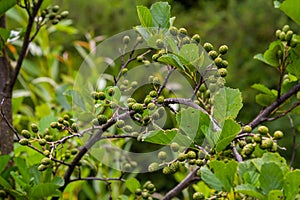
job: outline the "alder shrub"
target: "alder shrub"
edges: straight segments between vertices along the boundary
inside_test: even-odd
[[[300,36],[294,33],[287,24],[275,32],[276,38],[265,52],[254,57],[278,72],[278,87],[274,89],[257,82],[251,87],[258,91],[255,102],[263,108],[251,122],[240,122],[236,119],[242,106],[242,94],[238,89],[227,87],[225,79],[228,73],[227,69],[230,65],[226,59],[228,48],[225,44],[217,47],[207,42],[202,42],[198,34],[190,35],[186,28],[175,26],[175,17],[171,16],[169,3],[157,2],[150,7],[136,6],[140,25],[104,40],[88,54],[79,69],[72,89],[65,91],[64,95],[72,98],[72,109],[57,116],[47,116],[30,125],[30,129],[18,131],[10,126],[15,134],[19,144],[15,145],[15,155],[2,155],[0,161],[0,190],[1,198],[32,199],[57,198],[68,199],[75,195],[80,197],[80,191],[88,187],[86,197],[94,199],[261,199],[298,199],[300,190],[300,170],[292,168],[297,148],[296,138],[297,132],[293,119],[299,115],[300,86],[299,49]],[[40,3],[24,1],[33,7],[27,11],[38,10],[33,19],[41,19],[46,26],[50,22],[55,25],[68,15],[66,11],[59,13],[59,7],[49,5],[41,10]],[[293,0],[287,0],[282,3],[276,1],[273,3],[298,23],[300,18]],[[291,124],[290,133],[284,133],[280,130],[271,130],[267,123],[287,116]],[[293,148],[293,156],[290,165],[277,151]],[[277,142],[284,137],[290,137],[293,142],[293,147],[282,147]],[[171,188],[158,186],[161,182],[166,183],[172,179],[178,183]],[[15,162],[13,167],[6,167],[11,159]],[[149,180],[139,179],[139,174],[144,174]],[[5,113],[1,111],[2,119],[9,123],[5,117]],[[10,37],[0,36],[4,42]],[[152,175],[158,178],[152,180]]]

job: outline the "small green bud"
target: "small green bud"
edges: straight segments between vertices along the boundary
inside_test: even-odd
[[[153,54],[152,59],[153,61],[157,61],[160,56],[159,54]]]
[[[78,150],[76,149],[72,149],[71,152],[72,155],[76,155],[78,152]]]
[[[93,118],[92,123],[94,126],[98,126],[99,124],[98,119],[94,119]]]
[[[257,143],[261,143],[262,142],[262,138],[260,134],[256,134],[253,136],[253,140]]]
[[[154,77],[153,80],[153,85],[158,86],[160,85],[160,79],[158,77]]]
[[[46,145],[47,141],[44,139],[40,139],[38,140],[40,145],[42,146]]]
[[[281,41],[285,41],[285,36],[286,36],[285,32],[281,32],[279,38]]]
[[[172,26],[169,30],[171,34],[171,35],[176,36],[178,35],[178,29],[176,27]]]
[[[279,39],[280,38],[281,30],[276,30],[275,34],[277,39]]]
[[[70,125],[68,121],[64,120],[63,123],[64,126],[69,127]]]
[[[182,162],[186,160],[187,159],[187,155],[184,153],[179,153],[177,157],[178,161]]]
[[[143,104],[138,103],[134,103],[132,106],[132,110],[133,110],[137,113],[138,113],[142,114],[144,110],[143,105]]]
[[[219,53],[223,55],[227,53],[228,49],[228,46],[227,45],[223,45],[219,47]]]
[[[138,44],[139,42],[139,44],[143,43],[144,39],[140,36],[138,36],[136,40]]]
[[[123,128],[125,132],[131,132],[133,130],[132,126],[128,125],[125,125]]]
[[[268,127],[264,126],[259,126],[258,128],[258,132],[263,135],[267,135],[269,132],[269,131]]]
[[[42,164],[38,166],[38,171],[43,171],[47,169],[48,167],[49,166],[45,165]]]
[[[158,158],[161,160],[166,160],[167,156],[167,153],[164,151],[160,151],[158,154]]]
[[[31,130],[35,133],[39,132],[38,131],[38,126],[37,125],[33,123],[32,125],[31,123]]]
[[[123,43],[125,44],[129,44],[130,40],[130,37],[127,35],[123,37]]]
[[[151,97],[157,97],[157,91],[153,90],[152,91],[151,90],[149,94],[150,96]]]
[[[200,43],[201,38],[200,38],[199,34],[196,34],[192,36],[192,40],[197,41],[195,42]]]
[[[159,104],[163,104],[164,102],[164,97],[163,96],[159,96],[157,99],[157,103]]]
[[[154,103],[150,103],[147,105],[147,109],[152,110],[154,110],[156,106]]]
[[[138,62],[142,62],[144,59],[144,57],[142,56],[137,56],[137,58],[136,58]]]
[[[29,131],[27,130],[22,130],[21,133],[22,136],[28,139],[32,136],[31,135]]]
[[[162,171],[164,175],[165,174],[171,174],[171,169],[167,166],[165,166]]]
[[[251,133],[252,131],[252,127],[248,125],[245,125],[243,128],[243,132],[247,133]]]
[[[265,139],[265,141],[264,139],[260,145],[261,148],[264,149],[268,149],[272,147],[273,145],[273,141],[270,139]]]
[[[72,123],[71,128],[75,131],[73,132],[78,132],[78,127],[76,123]]]
[[[123,128],[125,125],[125,124],[124,120],[119,120],[116,122],[116,126],[119,128]]]
[[[206,51],[209,52],[213,50],[213,45],[210,43],[204,43],[204,45],[203,46]]]
[[[63,124],[64,119],[61,117],[58,118],[58,123]]]
[[[47,142],[52,142],[53,140],[53,136],[51,135],[47,135],[46,134],[45,139]]]
[[[227,69],[223,68],[219,68],[221,69],[218,69],[218,73],[219,73],[222,78],[223,76],[223,78],[227,76],[228,72],[227,73]]]
[[[50,151],[49,150],[45,150],[44,152],[43,150],[43,155],[47,157],[51,156],[50,155]]]
[[[59,5],[55,5],[52,7],[52,11],[56,13],[59,9],[60,8]]]
[[[228,61],[226,60],[222,60],[221,67],[223,68],[227,68],[228,66]]]
[[[122,71],[122,73],[123,75],[127,73],[128,71],[128,69],[127,68],[123,68]]]
[[[182,45],[186,44],[190,44],[190,38],[186,36],[186,38],[185,36],[182,40]]]
[[[136,103],[136,100],[133,98],[128,98],[127,101],[127,103]]]
[[[42,164],[45,165],[49,165],[51,163],[51,159],[49,158],[43,158],[41,161]]]
[[[130,171],[132,168],[132,167],[130,163],[126,163],[123,165],[123,169],[126,171]]]
[[[282,29],[282,31],[286,33],[286,32],[290,30],[290,26],[288,25],[284,25]]]
[[[197,156],[197,154],[193,151],[188,151],[187,156],[189,159],[195,159]]]
[[[19,144],[24,145],[24,146],[29,144],[29,140],[25,138],[23,138],[19,140]]]
[[[51,25],[55,25],[59,23],[59,20],[57,19],[53,19],[51,23],[53,24]]]
[[[179,151],[180,147],[178,143],[174,142],[170,145],[172,151],[177,152]]]
[[[156,46],[160,49],[164,47],[164,41],[161,39],[157,39],[156,42]]]
[[[58,123],[56,122],[51,122],[50,127],[53,128],[57,128]]]
[[[107,121],[108,120],[106,115],[98,115],[97,118],[99,125],[105,124]]]
[[[108,93],[109,96],[113,96],[115,93],[115,92],[114,88],[109,88]]]
[[[214,62],[218,68],[222,67],[222,60],[224,60],[220,57],[218,57],[214,59]]]
[[[158,112],[155,112],[155,114],[154,112],[152,116],[153,120],[158,120],[161,116]]]
[[[182,38],[183,37],[187,35],[187,30],[184,28],[180,28],[179,30],[179,34]]]
[[[239,140],[238,143],[239,147],[242,148],[247,144],[246,141],[242,140]]]
[[[273,144],[270,150],[272,152],[276,152],[278,149],[278,144],[274,142],[273,143]]]
[[[197,192],[193,194],[193,200],[204,200],[205,198],[204,194],[200,192]]]
[[[157,171],[159,168],[159,164],[155,162],[151,163],[148,167],[148,171],[151,172]]]
[[[274,137],[275,139],[279,139],[283,138],[284,135],[282,131],[278,130],[274,132]]]
[[[293,31],[289,30],[289,32],[288,30],[285,36],[285,40],[289,42],[292,38],[293,35]]]
[[[62,18],[63,19],[67,18],[69,14],[69,12],[68,11],[64,11],[60,13],[60,14]]]
[[[213,59],[214,59],[218,57],[218,53],[216,51],[212,50],[208,52],[208,55]]]

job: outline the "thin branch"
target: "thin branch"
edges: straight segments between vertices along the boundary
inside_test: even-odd
[[[297,93],[300,89],[300,83],[299,83],[294,86],[287,92],[274,101],[272,104],[265,108],[262,112],[258,114],[256,118],[251,121],[248,125],[250,125],[253,129],[261,123],[268,120],[268,118],[275,109],[276,109],[283,103],[293,95]]]
[[[199,89],[203,83],[203,77],[201,76],[200,80],[197,84],[193,92],[193,94],[191,98],[192,102],[196,96],[197,93]]]
[[[276,116],[271,118],[269,118],[265,121],[271,122],[269,121],[273,121],[277,119],[285,116],[298,106],[300,105],[300,101],[299,101],[295,103],[289,108],[289,109],[279,115]]]
[[[123,182],[126,181],[122,178],[121,177],[117,178],[106,178],[90,177],[85,177],[83,178],[71,179],[70,182],[81,181],[92,181],[90,180],[95,181],[102,181],[106,182],[115,181],[119,181]]]
[[[293,141],[292,144],[293,142],[292,148],[293,146],[292,150],[292,154],[289,166],[290,166],[291,169],[292,167],[292,166],[295,160],[296,153],[298,146],[297,148],[296,140],[297,136],[296,131],[292,117],[290,115],[288,116],[292,130]]]
[[[5,115],[4,111],[3,110],[3,104],[5,99],[4,98],[1,100],[0,107],[0,113],[2,118],[6,123],[9,127],[14,133],[18,140],[20,140],[20,138],[17,131],[9,121]]]
[[[163,200],[170,200],[177,195],[184,189],[194,182],[200,180],[200,177],[197,176],[197,172],[200,168],[201,167],[196,167],[193,171],[188,174],[178,185],[171,190],[164,196]]]
[[[27,53],[27,52],[31,39],[30,35],[32,31],[33,25],[35,21],[35,17],[36,17],[40,7],[42,4],[43,0],[38,0],[38,1],[35,5],[32,11],[32,13],[28,13],[29,16],[26,30],[24,36],[22,47],[17,61],[16,66],[11,78],[11,86],[10,84],[11,89],[12,89],[16,81],[20,70],[22,66],[23,61]]]
[[[238,152],[235,146],[235,143],[234,140],[231,144],[233,153],[235,157],[238,162],[242,162],[243,161],[242,157]]]
[[[170,67],[168,70],[168,72],[166,78],[165,78],[163,83],[159,88],[157,94],[159,96],[164,88],[165,88],[168,81],[172,73],[175,69],[174,67]]]

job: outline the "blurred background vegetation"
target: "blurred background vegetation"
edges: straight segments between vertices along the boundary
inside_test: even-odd
[[[18,129],[27,128],[29,122],[50,114],[54,112],[68,112],[71,108],[67,98],[61,94],[72,86],[77,70],[80,66],[86,53],[91,50],[92,46],[105,38],[129,29],[138,24],[138,19],[136,11],[136,5],[143,5],[148,6],[157,1],[149,0],[92,0],[88,1],[76,0],[65,0],[61,1],[55,0],[54,3],[60,4],[62,10],[70,10],[69,20],[61,24],[42,30],[33,46],[31,46],[31,53],[25,62],[14,93],[14,124]],[[252,84],[260,82],[272,88],[276,88],[278,79],[275,71],[259,61],[252,59],[254,55],[265,51],[271,41],[275,40],[275,29],[281,29],[284,24],[289,24],[294,32],[300,33],[299,28],[278,9],[274,9],[273,0],[168,0],[172,8],[171,14],[176,17],[174,25],[178,27],[185,27],[191,35],[198,33],[202,38],[202,43],[209,42],[216,47],[226,43],[229,47],[227,58],[229,62],[229,74],[227,78],[227,85],[234,88],[239,88],[242,92],[245,106],[239,116],[239,120],[243,123],[247,123],[260,112],[260,107],[255,102],[255,90],[250,88]],[[278,144],[290,147],[283,153],[289,161],[291,150],[291,129],[288,119],[267,124],[273,132],[277,128],[282,129],[288,136]],[[26,19],[18,9],[13,9],[8,14],[8,26],[13,28],[26,23]],[[159,183],[158,187],[172,187],[175,182],[169,184]],[[300,167],[300,163],[295,163],[295,167]],[[17,47],[21,44],[15,43]]]

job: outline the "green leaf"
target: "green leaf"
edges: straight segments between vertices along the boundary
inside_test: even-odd
[[[29,195],[30,199],[42,199],[46,197],[55,196],[60,196],[61,192],[58,190],[59,186],[55,184],[51,183],[41,183],[37,185],[36,185],[31,188],[30,193]]]
[[[275,94],[268,88],[264,85],[262,84],[254,84],[251,86],[254,90],[255,89],[263,93],[276,96],[277,95],[273,95]]]
[[[207,166],[205,166],[200,169],[201,171],[201,179],[208,185],[213,189],[217,190],[218,191],[224,190],[223,189],[223,185],[221,181],[217,178],[215,174],[213,174]]]
[[[276,163],[270,162],[271,163],[266,163],[262,165],[261,170],[261,174],[259,178],[260,184],[260,186],[262,190],[266,195],[272,190],[274,190],[281,189],[283,185],[283,179],[284,177],[282,171],[278,165]]]
[[[169,21],[171,16],[170,11],[170,5],[166,2],[159,2],[152,4],[152,5],[150,9],[152,16],[152,22],[155,27],[163,28],[168,29],[170,26],[170,21]]]
[[[16,5],[17,1],[15,0],[0,0],[0,16],[4,14],[4,13],[15,5]]]
[[[281,42],[282,41],[275,41],[270,44],[268,49],[265,51],[263,55],[262,54],[258,54],[254,56],[254,60],[255,59],[259,60],[269,65],[274,67],[278,67],[279,65],[279,59],[277,58],[277,54],[278,50],[282,50],[283,52],[283,46]]]
[[[128,188],[131,193],[134,193],[136,190],[137,189],[141,187],[140,182],[135,178],[128,178],[130,179],[126,179],[125,184],[127,188]]]
[[[271,190],[268,195],[268,200],[282,200],[283,198],[283,192],[280,190]]]
[[[179,54],[185,61],[187,61],[186,65],[187,64],[191,64],[191,63],[199,58],[199,48],[196,44],[192,43],[193,44],[186,44],[181,47]]]
[[[283,187],[285,199],[288,200],[294,200],[296,196],[296,195],[300,193],[300,170],[298,169],[290,172],[289,172],[285,175]]]
[[[260,106],[266,107],[273,103],[276,99],[276,96],[272,95],[273,96],[266,94],[259,94],[257,95],[256,95],[255,99],[257,104],[262,105]]]
[[[292,75],[297,76],[295,77],[300,78],[300,68],[299,70],[300,63],[300,59],[293,59],[293,63],[292,61],[287,67],[287,71]]]
[[[255,187],[255,186],[248,184],[241,184],[243,185],[239,185],[235,187],[235,191],[238,192],[242,193],[246,195],[248,195],[252,197],[258,198],[260,200],[266,200],[267,198],[267,197],[260,193]]]
[[[281,2],[280,8],[283,12],[296,22],[299,26],[300,24],[300,1],[296,0],[285,0],[282,4]]]
[[[0,175],[1,173],[5,168],[11,158],[11,156],[7,155],[4,155],[0,156]]]
[[[64,91],[64,95],[71,96],[73,100],[73,102],[79,106],[83,111],[87,111],[86,110],[85,104],[83,98],[80,93],[75,90],[69,90],[65,92]]]
[[[213,106],[214,104],[213,111],[213,115],[214,117],[221,126],[225,120],[225,119],[230,118],[235,119],[237,116],[239,112],[242,107],[242,98],[241,93],[238,89],[234,89],[226,87],[224,87],[219,90],[214,97],[214,101]]]
[[[192,108],[186,108],[188,109],[181,110],[176,116],[176,120],[179,125],[179,127],[185,134],[191,140],[196,142],[197,143],[201,142],[201,139],[204,139],[205,133],[209,128],[211,123],[209,116],[199,110]]]
[[[64,177],[56,176],[54,177],[53,178],[51,182],[52,183],[60,187],[64,185],[65,182],[63,178]]]
[[[24,182],[28,183],[30,182],[30,178],[31,178],[29,170],[27,165],[24,159],[19,157],[15,157],[14,160],[15,163],[18,168],[19,171],[23,178]]]
[[[12,187],[9,182],[7,182],[1,175],[0,177],[0,186],[1,184],[4,188],[8,189],[12,189]]]
[[[2,39],[2,41],[6,42],[10,35],[10,31],[6,29],[2,28],[0,28],[0,39]]]
[[[172,143],[172,142],[176,142],[180,145],[187,147],[192,143],[192,140],[185,136],[180,133],[179,132],[177,129],[173,129],[171,130],[154,130],[147,133],[143,136],[143,141],[153,143],[162,145],[166,145]]]
[[[216,147],[216,151],[219,152],[225,149],[235,137],[240,131],[241,129],[240,125],[233,120],[231,119],[226,119],[222,128],[222,131],[217,142]]]
[[[234,185],[235,174],[236,174],[238,164],[237,162],[232,160],[227,163],[225,163],[222,161],[215,160],[211,162],[210,163],[209,165],[214,172],[215,175],[220,181],[224,187],[225,191],[230,192]]]
[[[158,58],[158,61],[165,64],[173,66],[180,69],[184,71],[185,70],[184,66],[181,62],[180,60],[176,55],[172,54],[166,54],[162,55],[162,56]]]
[[[150,11],[147,7],[143,6],[137,6],[137,10],[138,16],[142,26],[145,27],[153,27],[152,19],[152,15]]]

